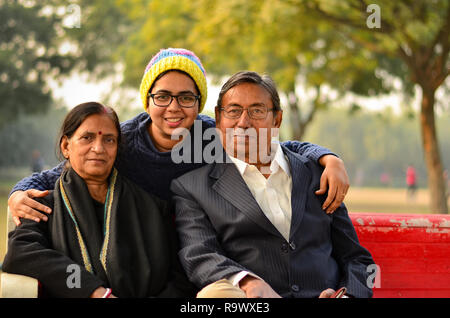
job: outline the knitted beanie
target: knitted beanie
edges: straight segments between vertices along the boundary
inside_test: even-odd
[[[203,111],[207,96],[207,91],[206,74],[199,58],[192,52],[188,50],[179,48],[170,48],[166,49],[163,49],[151,59],[146,68],[140,86],[140,93],[145,111],[148,107],[148,92],[156,78],[162,73],[169,70],[180,70],[190,75],[195,82],[199,90],[201,97],[199,112]]]

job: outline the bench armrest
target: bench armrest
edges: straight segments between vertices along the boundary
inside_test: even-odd
[[[38,298],[38,280],[33,278],[21,275],[6,273],[2,272],[0,279],[0,298]],[[8,247],[8,233],[14,230],[16,226],[12,218],[9,208],[8,207],[7,212],[6,245],[6,250]]]
[[[21,275],[6,273],[1,273],[0,282],[0,298],[38,298],[38,281],[33,278]]]

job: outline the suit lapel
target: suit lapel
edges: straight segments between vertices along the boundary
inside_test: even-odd
[[[311,173],[300,156],[291,152],[286,147],[282,146],[284,154],[288,157],[290,167],[291,171],[292,180],[291,203],[292,215],[291,219],[290,236],[292,242],[292,237],[294,236],[300,225],[303,218],[305,212],[309,186],[311,181]]]
[[[235,165],[232,163],[226,163],[222,164],[216,164],[209,176],[217,180],[212,187],[215,191],[253,221],[267,231],[278,236],[282,236],[279,232],[267,218],[259,206],[239,172]]]

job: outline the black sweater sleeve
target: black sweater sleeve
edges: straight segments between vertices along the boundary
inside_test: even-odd
[[[36,222],[27,219],[23,219],[21,225],[9,233],[8,250],[3,263],[2,270],[5,272],[23,275],[35,278],[41,283],[45,293],[53,297],[71,297],[80,298],[89,297],[95,289],[103,285],[103,282],[93,274],[87,271],[82,265],[78,264],[62,253],[52,248],[49,227],[52,221],[52,216],[50,213],[48,222]],[[39,201],[52,208],[52,193]]]

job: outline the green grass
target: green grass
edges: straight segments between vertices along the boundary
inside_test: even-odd
[[[369,212],[392,213],[413,213],[424,214],[431,213],[429,207],[429,194],[427,189],[419,189],[416,193],[414,200],[407,200],[406,189],[392,188],[350,188],[345,200],[346,206],[350,212]]]

